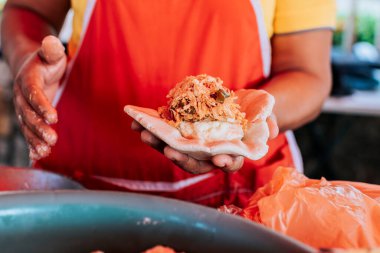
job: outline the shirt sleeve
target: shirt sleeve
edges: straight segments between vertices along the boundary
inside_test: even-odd
[[[273,25],[273,30],[274,34],[282,34],[322,28],[334,29],[336,20],[336,0],[277,0],[276,2]]]

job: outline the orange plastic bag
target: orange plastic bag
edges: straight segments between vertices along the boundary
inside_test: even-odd
[[[240,214],[245,217],[275,230],[283,233],[316,248],[357,248],[380,247],[380,186],[361,183],[338,181],[315,180],[309,179],[292,168],[279,167],[276,171],[271,181],[260,189],[251,197],[248,207],[244,208]]]

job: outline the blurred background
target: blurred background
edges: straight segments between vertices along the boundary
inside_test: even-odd
[[[311,123],[295,131],[296,138],[300,147],[304,163],[305,174],[310,177],[317,178],[323,176],[329,179],[336,179],[367,182],[380,184],[380,90],[379,86],[380,78],[380,0],[337,0],[337,26],[334,34],[331,66],[333,73],[333,91],[324,106],[321,115]],[[28,149],[18,128],[12,105],[12,84],[11,75],[0,53],[0,165],[23,166],[29,166]],[[64,43],[69,39],[72,13],[69,13],[66,23],[60,36]],[[0,0],[0,11],[4,5],[6,0]]]
[[[367,182],[380,184],[380,90],[379,86],[380,76],[380,0],[337,0],[337,26],[334,34],[332,55],[333,89],[330,98],[326,101],[321,115],[315,121],[294,132],[301,150],[304,162],[305,174],[314,178],[324,176],[329,179],[336,179]]]

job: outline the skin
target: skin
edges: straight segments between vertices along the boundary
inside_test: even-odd
[[[15,78],[14,87],[14,98],[15,110],[20,123],[21,129],[30,147],[30,158],[34,160],[47,156],[50,152],[50,148],[56,143],[58,137],[55,131],[50,126],[58,121],[56,110],[51,103],[57,91],[59,81],[62,77],[66,68],[66,57],[63,50],[63,47],[57,38],[50,36],[41,45],[41,41],[48,35],[57,35],[57,31],[60,30],[67,12],[70,7],[70,1],[55,1],[37,0],[33,1],[21,0],[9,0],[6,5],[3,13],[2,32],[2,40],[3,50]]]
[[[39,159],[48,155],[51,147],[55,144],[58,137],[50,125],[58,122],[57,113],[51,103],[66,67],[66,57],[62,52],[55,38],[49,38],[41,49],[41,42],[47,35],[56,35],[63,23],[66,14],[70,6],[70,0],[8,0],[3,14],[2,31],[2,40],[3,50],[15,77],[14,94],[14,101],[21,128],[27,141],[30,145],[30,155],[32,159]],[[331,86],[331,77],[329,60],[332,32],[328,30],[317,30],[313,31],[272,36],[272,64],[271,75],[267,82],[260,87],[272,94],[277,99],[273,114],[267,121],[270,131],[271,138],[277,137],[278,132],[299,127],[315,118],[320,112],[323,102],[330,92]],[[132,122],[132,129],[141,132],[141,140],[162,153],[180,167],[188,172],[196,174],[208,172],[216,167],[227,172],[235,171],[241,168],[243,164],[243,157],[239,156],[221,155],[214,156],[208,161],[199,161],[168,146],[136,122]],[[241,100],[247,100],[256,91],[252,90],[237,91]],[[255,103],[253,101],[244,105],[246,111],[255,110]]]

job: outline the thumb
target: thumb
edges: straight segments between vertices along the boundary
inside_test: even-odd
[[[49,64],[53,64],[57,62],[62,59],[65,55],[65,49],[61,42],[57,37],[50,35],[44,38],[42,42],[41,47],[38,53],[42,60]]]
[[[267,118],[267,122],[270,134],[269,135],[269,139],[273,139],[278,136],[279,132],[279,128],[277,123],[277,119],[275,115],[273,114],[272,114]]]

